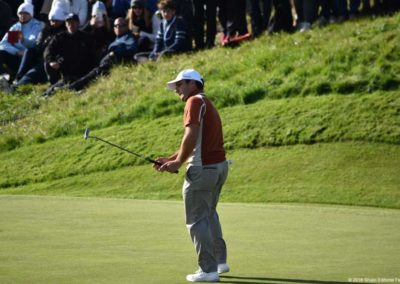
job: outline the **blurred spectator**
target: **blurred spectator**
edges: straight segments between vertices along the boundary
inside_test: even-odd
[[[183,20],[185,28],[186,34],[186,47],[187,51],[192,49],[193,45],[192,40],[193,42],[193,33],[192,31],[195,23],[194,22],[194,16],[193,11],[194,7],[192,2],[195,0],[174,0],[176,9],[176,16],[177,16]]]
[[[46,47],[55,35],[66,30],[65,23],[66,14],[60,6],[55,6],[50,12],[48,18],[49,22],[42,31],[39,35],[37,41],[37,45],[33,47],[26,50],[23,57],[16,76],[16,81],[13,86],[16,87],[26,84],[30,84],[43,83],[47,81],[46,73],[44,66],[43,53]]]
[[[12,11],[10,7],[6,1],[0,0],[0,38],[2,38],[6,33],[12,24],[13,23],[12,18]]]
[[[137,40],[133,36],[128,27],[127,19],[121,18],[117,18],[114,23],[114,32],[116,36],[115,41],[110,44],[108,48],[108,52],[101,61],[99,66],[93,69],[86,75],[71,83],[64,86],[63,88],[78,91],[82,89],[99,76],[107,74],[111,67],[115,64],[125,62],[132,62],[133,57],[137,50]]]
[[[193,0],[194,14],[194,23],[193,30],[195,45],[196,49],[211,48],[215,46],[216,29],[217,4],[215,0]],[[206,33],[204,32],[204,26],[206,26]]]
[[[106,52],[109,44],[114,40],[114,36],[104,3],[100,1],[96,1],[92,7],[90,20],[88,25],[82,30],[90,35],[94,45],[93,46],[95,55],[95,59],[98,64]]]
[[[78,29],[80,24],[78,15],[74,14],[69,14],[66,18],[66,23],[67,31],[57,34],[50,42],[44,51],[45,67],[47,75],[51,85],[44,95],[45,96],[51,95],[55,88],[59,87],[67,83],[74,81],[88,73],[95,65],[95,58],[93,50],[93,45],[90,36],[86,33]]]
[[[163,19],[159,27],[156,38],[156,42],[154,46],[153,51],[150,53],[149,58],[155,60],[159,59],[163,54],[170,54],[188,51],[186,36],[186,28],[184,20],[180,17],[176,16],[176,6],[174,0],[161,0],[158,5],[162,15]]]
[[[34,8],[32,4],[24,3],[19,6],[17,12],[19,21],[11,27],[9,31],[4,36],[0,43],[0,74],[8,73],[9,77],[7,81],[12,82],[20,64],[23,55],[26,49],[30,48],[35,46],[37,38],[43,27],[43,23],[33,18],[34,12]],[[3,65],[7,66],[8,70],[3,67]]]
[[[361,0],[349,0],[349,18],[353,18],[357,16],[359,14],[359,10],[361,2]]]
[[[321,5],[320,20],[320,26],[324,26],[330,23],[339,23],[343,22],[346,18],[347,11],[346,0],[320,0]]]
[[[65,12],[66,11],[68,14],[72,13],[78,15],[81,28],[83,26],[87,23],[88,15],[88,0],[53,0],[52,5],[52,7],[57,6],[61,6]]]
[[[115,19],[119,17],[123,17],[124,19],[127,15],[127,12],[130,7],[130,0],[112,0],[112,9],[111,18]]]
[[[221,42],[223,46],[233,44],[245,39],[249,39],[251,36],[248,32],[247,26],[246,13],[246,0],[219,0],[219,6],[220,12],[219,16],[223,34],[221,38]]]
[[[47,19],[50,12],[52,5],[53,0],[43,0],[43,3],[40,10],[40,14],[44,17],[47,17]]]
[[[24,0],[5,0],[5,1],[9,6],[11,8],[11,12],[13,17],[13,22],[15,22],[19,19],[13,15],[17,15],[17,10],[19,6],[23,3],[24,3]],[[30,4],[32,4],[31,2]]]
[[[272,0],[250,0],[250,13],[252,32],[253,36],[256,37],[260,36],[263,32],[267,30],[269,23],[271,14],[272,4]]]
[[[318,16],[318,8],[319,8],[317,0],[294,0],[294,4],[297,16],[296,26],[299,31],[306,31],[312,28],[311,27],[311,26]]]
[[[274,16],[268,29],[269,33],[280,32],[292,32],[294,28],[293,27],[293,19],[291,11],[291,5],[289,0],[273,0],[274,11]]]
[[[157,5],[158,1],[159,0],[146,0],[145,3],[145,8],[149,13],[150,18],[158,9]]]
[[[143,0],[131,0],[131,7],[128,11],[127,20],[129,24],[129,29],[132,33],[138,40],[138,51],[143,52],[150,51],[154,44],[155,40],[155,36],[152,32],[151,20],[146,18],[149,14],[145,13],[145,9]]]

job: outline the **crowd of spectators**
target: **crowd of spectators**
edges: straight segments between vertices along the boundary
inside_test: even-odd
[[[159,60],[162,56],[214,47],[217,42],[218,29],[220,33],[219,41],[221,46],[231,46],[248,39],[258,37],[264,33],[306,31],[316,26],[322,27],[332,23],[339,23],[363,15],[377,15],[394,13],[400,9],[400,1],[396,0],[158,0],[0,0],[0,87],[7,92],[11,92],[19,86],[27,84],[48,83],[49,87],[44,95],[48,96],[53,94],[55,90],[65,88],[79,91],[99,75],[106,74],[113,64],[125,62],[143,62],[149,60]]]

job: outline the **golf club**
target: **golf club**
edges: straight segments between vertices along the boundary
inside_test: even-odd
[[[99,137],[95,136],[90,136],[90,129],[88,128],[87,127],[84,133],[84,139],[86,140],[89,138],[95,139],[99,141],[103,142],[117,148],[135,156],[143,159],[149,162],[157,165],[161,165],[162,164],[150,158],[140,154],[134,152],[115,144],[105,140]],[[178,173],[178,171],[175,171],[175,173]]]

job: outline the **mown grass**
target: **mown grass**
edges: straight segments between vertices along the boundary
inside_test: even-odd
[[[152,157],[172,153],[179,144],[182,133],[182,102],[165,88],[165,83],[183,68],[194,67],[206,77],[206,92],[220,110],[224,126],[226,147],[230,156],[237,160],[228,183],[232,189],[222,198],[227,201],[331,203],[399,208],[399,184],[400,104],[399,85],[400,79],[399,40],[400,14],[393,17],[363,20],[292,35],[283,34],[263,37],[234,49],[217,48],[212,50],[169,58],[158,63],[120,66],[113,69],[110,76],[100,78],[81,95],[61,91],[49,99],[41,99],[40,94],[44,87],[25,86],[15,96],[0,96],[0,193],[5,194],[31,194],[114,197],[152,199],[178,199],[181,179],[174,175],[160,175],[144,166],[143,161],[95,141],[82,139],[84,129],[90,126],[93,134]],[[282,160],[269,157],[276,151],[283,154]],[[300,145],[316,145],[303,148],[282,147]],[[305,170],[311,165],[316,166],[310,171]]]
[[[184,225],[182,204],[175,202],[80,198],[0,196],[1,231],[0,254],[0,283],[119,283],[180,284],[187,283],[185,276],[197,269],[196,255]],[[346,283],[353,278],[373,279],[379,278],[396,279],[398,271],[400,239],[399,229],[400,214],[399,210],[368,209],[331,206],[267,205],[225,204],[218,206],[228,250],[228,262],[232,271],[221,278],[221,283]],[[368,281],[374,283],[387,281]]]

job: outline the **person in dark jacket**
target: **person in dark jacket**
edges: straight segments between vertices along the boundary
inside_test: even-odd
[[[216,0],[193,0],[194,14],[194,25],[193,31],[196,49],[211,48],[215,46],[215,41],[217,30],[217,23],[216,19],[217,11],[217,4]],[[204,26],[206,26],[206,33],[204,27]]]
[[[85,87],[92,81],[98,77],[98,76],[107,74],[108,72],[114,64],[126,62],[132,62],[133,57],[136,52],[138,48],[138,43],[137,39],[133,36],[128,27],[128,22],[123,18],[117,18],[114,22],[114,32],[117,38],[108,46],[108,52],[101,61],[99,66],[93,69],[86,75],[71,83],[64,86],[64,88],[76,91],[82,90]]]
[[[150,53],[150,58],[156,60],[162,55],[168,53],[168,54],[177,53],[188,51],[187,40],[186,38],[187,34],[185,23],[182,18],[176,16],[176,8],[175,4],[173,0],[161,0],[158,5],[159,8],[162,14],[163,19],[160,25],[156,38],[156,42],[153,50],[151,54]]]
[[[6,33],[11,26],[13,22],[12,19],[12,12],[11,7],[7,4],[9,3],[2,1],[4,0],[0,0],[0,38],[2,38]]]
[[[66,19],[67,31],[59,34],[54,37],[44,51],[45,67],[49,80],[52,85],[44,95],[46,96],[51,95],[55,88],[60,87],[66,83],[72,82],[88,73],[95,65],[95,56],[93,50],[93,44],[91,39],[88,34],[79,30],[79,17],[75,14],[69,14]]]
[[[112,31],[111,23],[107,13],[106,7],[104,3],[100,1],[94,2],[91,12],[91,17],[89,23],[83,30],[89,34],[93,42],[94,46],[94,51],[96,59],[96,64],[98,64],[107,51],[108,45],[113,41],[115,37]]]

